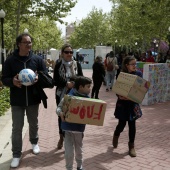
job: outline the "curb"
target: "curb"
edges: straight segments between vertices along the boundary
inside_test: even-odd
[[[0,134],[1,138],[0,143],[0,170],[8,170],[10,169],[10,165],[12,157],[12,152],[11,150],[12,146],[11,139],[12,127],[12,123],[11,110],[9,109],[4,115],[0,117],[0,125],[1,123]],[[27,130],[28,128],[27,118],[25,115],[23,131],[23,135],[22,138],[24,138]]]

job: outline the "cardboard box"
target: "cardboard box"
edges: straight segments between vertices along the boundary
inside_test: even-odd
[[[67,122],[85,124],[96,125],[103,126],[104,119],[105,115],[106,107],[106,102],[96,99],[86,98],[74,96],[65,95],[64,97],[63,110],[64,114],[65,112],[65,119]]]
[[[142,103],[143,98],[144,100],[145,95],[147,92],[149,88],[150,84],[149,82],[138,76],[122,72],[121,71],[116,82],[113,86],[112,90],[117,94],[125,97],[137,103]]]

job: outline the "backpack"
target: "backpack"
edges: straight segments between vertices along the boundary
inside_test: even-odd
[[[108,62],[107,67],[107,71],[113,71],[113,62],[114,58],[113,60]]]

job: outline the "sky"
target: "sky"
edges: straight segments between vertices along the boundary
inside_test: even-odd
[[[97,8],[98,10],[101,9],[104,11],[102,12],[110,12],[111,10],[111,8],[112,4],[108,1],[110,0],[78,0],[78,1],[74,8],[73,7],[70,13],[72,14],[70,15],[65,18],[63,18],[63,21],[68,22],[69,25],[71,22],[75,22],[77,20],[82,20],[82,19],[87,17],[88,14],[92,11],[93,7]],[[57,26],[62,30],[62,35],[65,36],[65,25],[63,24],[61,24],[57,22]]]

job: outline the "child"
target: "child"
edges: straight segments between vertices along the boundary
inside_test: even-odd
[[[136,151],[135,153],[134,143],[136,131],[136,120],[131,118],[133,117],[132,116],[136,107],[141,111],[140,108],[139,104],[136,103],[122,96],[118,95],[118,100],[117,101],[114,116],[119,120],[118,123],[118,124],[114,132],[113,139],[112,143],[114,148],[117,148],[118,144],[118,139],[120,135],[120,134],[124,129],[125,125],[126,127],[126,122],[128,122],[129,130],[129,144],[128,142],[129,148],[129,155],[132,157],[136,157]],[[141,77],[142,77],[142,73],[141,72],[136,70],[136,61],[135,57],[131,56],[127,56],[123,61],[122,68],[122,72],[123,72],[140,76]]]
[[[82,149],[84,132],[85,128],[85,124],[80,124],[65,122],[64,118],[64,114],[62,111],[63,102],[64,100],[62,99],[57,108],[57,115],[61,117],[62,122],[61,123],[61,127],[64,133],[64,143],[65,151],[66,169],[68,170],[72,170],[73,168],[74,152],[74,148],[75,150],[75,157],[77,164],[77,170],[83,170],[82,165]],[[78,77],[77,77],[75,81],[74,88],[72,89],[71,90],[68,95],[73,96],[85,97],[88,98],[89,96],[92,80],[86,77],[80,76]]]

